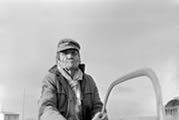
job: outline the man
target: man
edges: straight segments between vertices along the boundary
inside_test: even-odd
[[[94,81],[91,76],[85,73],[84,68],[85,68],[84,64],[81,64],[80,53],[80,44],[75,41],[71,39],[62,39],[58,44],[57,48],[56,61],[56,65],[51,68],[46,76],[43,80],[42,85],[42,89],[41,96],[39,100],[39,120],[108,120],[107,115],[106,113],[102,114],[101,111],[102,107],[102,103],[99,96],[98,91],[98,90]]]

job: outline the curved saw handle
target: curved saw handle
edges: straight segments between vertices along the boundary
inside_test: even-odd
[[[138,70],[130,73],[123,76],[111,83],[109,87],[104,100],[104,104],[102,109],[102,113],[106,112],[105,111],[105,110],[109,96],[114,86],[115,86],[120,83],[121,83],[130,79],[136,78],[141,76],[145,76],[149,77],[151,81],[154,88],[156,98],[157,106],[157,112],[158,120],[166,120],[165,117],[165,113],[163,105],[161,90],[161,88],[157,77],[155,73],[152,69],[148,68],[144,68],[139,70]]]

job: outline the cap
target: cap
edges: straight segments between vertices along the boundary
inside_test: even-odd
[[[63,39],[60,41],[59,42],[57,48],[57,52],[62,51],[69,49],[75,49],[79,51],[80,50],[80,46],[79,43],[72,39],[66,38],[64,39]]]

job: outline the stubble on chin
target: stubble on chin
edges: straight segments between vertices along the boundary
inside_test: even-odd
[[[77,62],[73,63],[66,63],[65,67],[66,65],[66,69],[70,70],[71,69],[76,70],[74,69],[78,69],[79,63]]]

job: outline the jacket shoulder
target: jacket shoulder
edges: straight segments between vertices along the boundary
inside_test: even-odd
[[[88,74],[85,73],[84,76],[85,83],[91,88],[94,89],[96,86],[96,84],[92,76]]]
[[[56,80],[54,79],[56,79],[56,75],[54,73],[48,72],[45,76],[42,81],[43,84],[49,84],[54,86],[56,84]]]
[[[88,74],[84,73],[84,79],[90,82],[94,82],[94,80],[92,76]]]

